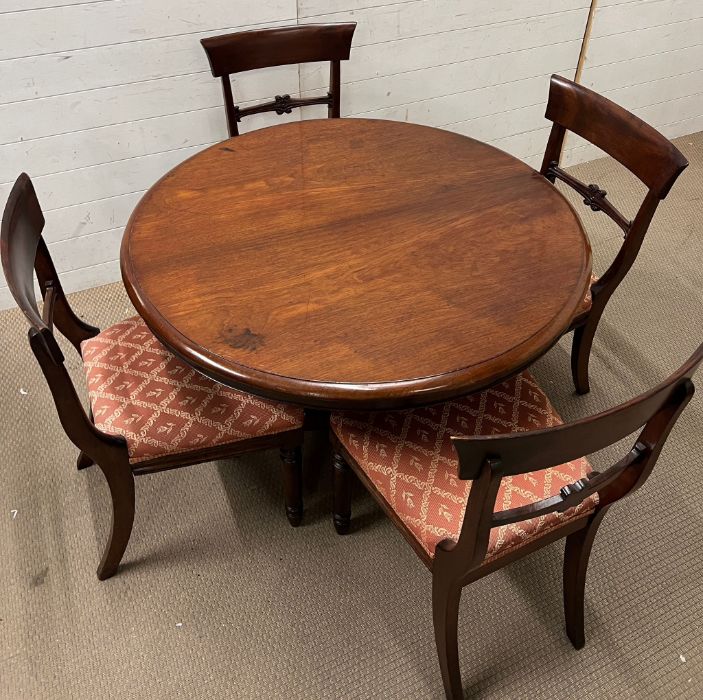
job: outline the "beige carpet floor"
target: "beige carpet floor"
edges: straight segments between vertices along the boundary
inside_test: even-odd
[[[94,575],[108,520],[108,496],[97,470],[75,470],[76,451],[63,434],[45,384],[27,346],[25,324],[16,310],[0,314],[0,698],[384,698],[401,700],[443,697],[431,623],[430,576],[399,534],[362,490],[354,497],[355,531],[340,539],[331,527],[329,477],[307,499],[305,524],[294,531],[285,520],[275,452],[137,479],[137,521],[122,569],[115,578],[100,584]],[[677,425],[646,488],[608,513],[595,543],[587,589],[587,646],[577,653],[564,634],[561,603],[562,547],[558,543],[465,589],[461,607],[460,650],[466,694],[477,698],[702,698],[703,687],[703,402],[697,396]],[[678,366],[703,339],[703,133],[677,140],[691,164],[660,209],[639,259],[606,312],[594,346],[591,395],[580,398],[572,394],[566,338],[535,365],[535,373],[565,418],[584,416],[645,390]],[[630,216],[642,191],[614,162],[604,159],[572,169],[583,180],[600,183]],[[132,313],[120,284],[72,295],[78,313],[103,326]],[[619,246],[620,232],[604,217],[582,208],[595,253],[596,269],[602,271]],[[81,382],[78,358],[67,351],[73,373]],[[606,465],[618,452],[596,455],[596,464]]]

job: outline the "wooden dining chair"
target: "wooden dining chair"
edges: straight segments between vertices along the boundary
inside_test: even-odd
[[[45,221],[30,178],[22,173],[14,185],[4,211],[0,235],[0,252],[9,290],[29,323],[29,343],[48,383],[65,433],[79,450],[78,469],[97,464],[106,479],[112,499],[112,528],[96,575],[102,580],[116,573],[131,534],[135,509],[134,477],[277,446],[281,451],[287,515],[292,525],[298,525],[302,517],[302,487],[301,456],[303,411],[299,408],[266,400],[220,385],[189,368],[158,342],[140,317],[132,317],[101,331],[78,318],[69,306],[42,234]],[[81,354],[87,380],[91,410],[87,416],[67,369],[54,332],[56,328]],[[35,296],[33,270],[36,275],[44,304],[40,314]]]
[[[567,636],[578,650],[584,645],[584,589],[589,556],[598,527],[611,505],[639,488],[648,478],[675,422],[693,395],[692,376],[703,359],[703,344],[681,368],[654,389],[626,403],[589,418],[564,425],[535,380],[526,372],[482,392],[440,405],[401,412],[381,413],[335,413],[331,420],[334,455],[334,524],[340,535],[348,532],[350,521],[350,489],[352,469],[432,572],[432,592],[435,638],[446,695],[452,699],[463,698],[458,655],[457,624],[462,587],[558,539],[566,538],[563,577],[563,589]],[[635,433],[640,431],[629,452],[614,465],[600,473],[594,471],[585,457]]]
[[[239,135],[238,124],[242,118],[250,115],[273,111],[280,115],[291,112],[293,108],[314,105],[328,105],[328,117],[340,118],[340,61],[349,59],[352,39],[356,23],[338,24],[315,24],[291,26],[240,32],[204,38],[201,43],[207,55],[213,76],[222,78],[223,89],[229,136]],[[288,94],[275,96],[273,101],[242,109],[234,104],[230,75],[251,70],[278,66],[323,61],[330,61],[330,88],[326,95],[317,97],[293,98]]]
[[[635,261],[651,221],[661,200],[665,198],[678,177],[688,164],[682,153],[663,135],[628,111],[591,90],[558,75],[552,75],[545,118],[553,122],[540,173],[553,183],[558,179],[583,196],[583,203],[595,211],[602,211],[622,229],[624,240],[612,264],[600,278],[594,277],[584,306],[574,319],[569,329],[574,332],[571,359],[572,376],[577,393],[587,393],[589,389],[589,363],[593,339],[605,306]],[[607,198],[607,193],[596,184],[586,184],[564,171],[559,164],[564,138],[567,131],[575,133],[599,148],[623,165],[648,187],[648,191],[634,218],[630,222]]]

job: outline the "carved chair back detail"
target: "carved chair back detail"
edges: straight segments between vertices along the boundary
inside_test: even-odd
[[[209,61],[213,76],[221,78],[228,126],[230,136],[238,135],[238,123],[246,116],[272,111],[278,114],[289,113],[295,108],[311,105],[328,105],[328,117],[340,118],[340,62],[349,58],[355,23],[340,24],[313,24],[247,31],[205,38],[201,42]],[[279,95],[272,101],[243,109],[235,105],[230,76],[240,72],[269,67],[323,61],[330,61],[330,86],[327,94],[319,97],[293,98],[288,95]]]

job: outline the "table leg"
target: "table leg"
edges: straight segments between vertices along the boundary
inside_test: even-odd
[[[306,488],[310,491],[316,491],[318,486],[322,468],[328,465],[330,460],[329,429],[330,412],[314,409],[306,409],[304,424],[305,434],[304,457],[304,480]]]

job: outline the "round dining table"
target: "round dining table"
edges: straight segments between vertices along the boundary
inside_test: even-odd
[[[220,383],[266,397],[323,410],[403,409],[445,400],[490,386],[530,365],[556,342],[582,308],[590,284],[591,254],[588,239],[572,206],[552,183],[522,161],[485,143],[445,130],[387,120],[329,119],[301,121],[259,130],[211,146],[172,169],[144,195],[127,224],[121,251],[122,274],[130,299],[156,337],[187,364]]]

